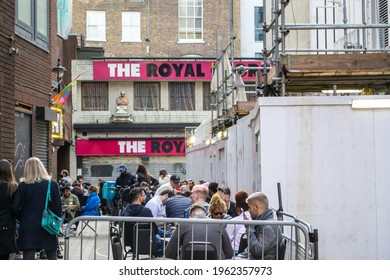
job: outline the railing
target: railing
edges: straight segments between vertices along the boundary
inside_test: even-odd
[[[258,225],[270,225],[280,229],[281,234],[277,236],[277,245],[284,238],[286,242],[284,255],[282,259],[290,260],[305,260],[318,259],[317,246],[316,245],[318,238],[312,238],[317,234],[313,231],[311,226],[293,216],[282,213],[286,218],[290,218],[291,221],[228,220],[208,219],[183,219],[132,217],[96,216],[81,216],[74,219],[67,226],[64,233],[64,260],[77,259],[81,260],[86,259],[98,259],[107,260],[113,258],[111,242],[111,236],[115,234],[119,235],[121,242],[121,257],[130,252],[126,247],[124,229],[124,223],[133,223],[138,226],[141,223],[148,223],[152,228],[152,224],[156,222],[163,222],[165,233],[169,230],[170,225],[176,225],[176,229],[180,235],[181,225],[190,223],[192,226],[192,234],[196,224],[206,224],[206,241],[210,240],[210,236],[216,233],[207,231],[207,225],[218,224],[222,227],[232,223],[235,227],[239,225],[244,225],[248,227],[254,227]],[[162,254],[156,258],[152,251],[152,246],[149,246],[149,253],[141,252],[141,259],[168,259],[165,253],[168,237],[164,234],[160,237],[163,243],[162,250]],[[70,229],[75,222],[80,222],[79,229],[85,228],[77,238],[71,234]],[[150,235],[146,242],[152,243],[154,238],[152,231],[148,231]],[[134,255],[138,250],[138,241],[131,250]],[[179,257],[180,239],[178,240],[177,248]],[[84,223],[88,223],[89,227],[84,227]],[[250,239],[248,239],[248,246],[251,246]],[[222,250],[221,246],[216,250]],[[206,253],[204,259],[208,259]],[[278,254],[277,259],[282,258]],[[138,238],[138,233],[134,235]]]

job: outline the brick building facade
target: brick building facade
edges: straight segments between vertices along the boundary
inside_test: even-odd
[[[52,68],[56,65],[59,58],[61,62],[67,61],[69,57],[63,56],[64,40],[57,36],[57,0],[42,2],[33,1],[30,10],[25,7],[18,7],[18,1],[5,0],[0,2],[0,16],[1,20],[0,37],[1,50],[0,55],[0,111],[1,115],[0,136],[0,157],[12,161],[17,180],[22,176],[25,160],[32,156],[37,156],[42,160],[51,174],[56,178],[58,165],[57,161],[62,162],[61,158],[69,158],[69,154],[57,154],[56,146],[51,142],[52,122],[56,116],[55,112],[50,109],[50,100],[56,92],[52,90],[56,83],[56,74],[52,72]],[[69,82],[70,70],[63,78],[62,83]],[[36,13],[43,7],[47,13]],[[69,114],[66,120],[69,126],[71,122]],[[26,9],[18,16],[19,9]],[[65,140],[69,141],[70,137],[68,133]],[[25,17],[30,11],[31,17]]]
[[[78,59],[73,61],[72,68],[73,75],[83,73],[79,79],[72,98],[74,139],[75,146],[71,146],[71,176],[83,175],[85,179],[96,185],[98,179],[113,180],[119,175],[118,167],[120,163],[126,163],[130,172],[135,173],[138,164],[143,164],[152,175],[158,176],[158,170],[165,168],[170,172],[185,178],[186,157],[184,147],[185,143],[186,127],[196,127],[203,121],[210,118],[210,86],[212,66],[219,50],[227,44],[231,35],[231,23],[235,34],[239,31],[240,1],[210,0],[184,1],[173,0],[157,1],[95,1],[73,1],[73,23],[72,32],[81,39],[82,47],[99,47],[104,49],[104,57],[89,59]],[[131,116],[131,121],[119,123],[114,120],[118,111],[116,99],[121,91],[125,92],[129,101],[125,108]],[[240,52],[239,36],[236,36],[234,52],[237,57]],[[185,87],[182,97],[179,93],[181,87]],[[234,21],[229,18],[233,9]]]
[[[179,42],[178,37],[179,30],[178,23],[178,4],[178,0],[151,1],[137,0],[123,0],[109,1],[105,0],[83,1],[77,0],[73,2],[73,24],[72,31],[81,36],[86,37],[85,46],[99,47],[103,47],[105,51],[105,56],[112,57],[145,56],[174,57],[178,57],[190,55],[196,55],[204,57],[216,57],[216,43],[218,42],[220,48],[222,43],[226,44],[229,39],[230,27],[230,0],[203,0],[203,21],[203,43],[187,43]],[[106,41],[96,41],[88,40],[86,18],[87,11],[104,11],[106,22]],[[140,13],[140,42],[123,42],[121,23],[122,22],[121,13],[127,11]],[[239,34],[239,24],[240,7],[239,0],[234,0],[234,32]],[[240,53],[240,47],[239,38],[237,38],[235,46],[235,53],[238,57]]]
[[[9,48],[13,46],[12,36],[14,36],[14,30],[15,8],[14,1],[8,0],[0,2],[0,16],[1,20],[0,37],[0,102],[0,150],[0,158],[13,159],[14,149],[14,130],[15,98],[14,94],[15,82],[15,55],[9,55]]]

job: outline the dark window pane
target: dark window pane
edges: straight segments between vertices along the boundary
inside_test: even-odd
[[[211,106],[210,106],[212,102],[213,98],[212,100],[211,90],[211,86],[210,82],[203,82],[203,110],[210,110]]]
[[[91,176],[94,177],[112,177],[113,166],[111,165],[91,165]]]
[[[134,83],[134,110],[159,110],[160,108],[160,84],[158,83]]]
[[[169,106],[170,110],[189,111],[195,111],[195,82],[169,82]]]
[[[83,82],[82,85],[82,90],[81,94],[82,98],[82,110],[87,111],[108,111],[108,83],[104,82]]]
[[[255,41],[263,41],[263,26],[262,28],[263,22],[263,7],[254,7],[254,21]]]
[[[256,29],[255,32],[255,41],[263,41],[263,31],[261,30]]]

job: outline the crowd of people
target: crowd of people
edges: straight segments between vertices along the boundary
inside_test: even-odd
[[[52,260],[62,257],[59,251],[59,242],[58,235],[53,235],[44,230],[41,225],[42,214],[48,189],[50,186],[50,198],[49,207],[51,211],[62,218],[62,223],[66,224],[79,215],[108,215],[109,202],[101,196],[106,181],[99,179],[97,186],[87,183],[79,175],[73,183],[67,170],[61,170],[59,182],[52,179],[39,159],[31,156],[26,162],[23,176],[18,184],[15,179],[10,162],[6,160],[0,160],[0,259],[9,259],[10,254],[21,252],[24,260],[35,259],[38,252],[46,258]],[[168,218],[251,220],[274,220],[273,212],[269,207],[267,195],[261,192],[250,194],[243,190],[237,192],[232,200],[230,189],[215,182],[209,182],[189,180],[181,180],[178,174],[170,174],[165,170],[160,170],[158,179],[154,177],[140,164],[133,176],[124,163],[119,168],[120,174],[116,180],[117,187],[128,189],[127,195],[122,198],[127,201],[122,216]],[[281,235],[280,228],[269,225],[258,225],[249,227],[242,224],[226,224],[222,227],[217,224],[196,223],[192,225],[188,223],[179,224],[180,230],[171,231],[164,222],[156,222],[153,226],[155,249],[154,256],[161,256],[162,246],[166,245],[165,251],[166,257],[174,259],[183,259],[186,246],[193,240],[200,241],[207,241],[216,248],[224,248],[218,251],[218,258],[225,259],[276,259],[277,243]],[[240,244],[245,236],[250,246],[242,250]],[[163,244],[160,237],[172,237],[167,244]]]
[[[127,169],[125,165],[121,165],[122,173],[117,180],[117,185],[124,181],[131,187],[128,195],[132,198],[122,214],[126,216],[165,218],[214,219],[251,220],[274,220],[273,212],[269,207],[268,197],[262,192],[256,192],[250,195],[244,190],[239,191],[234,195],[235,202],[232,201],[230,187],[220,186],[215,182],[210,182],[187,180],[180,180],[179,175],[174,174],[170,175],[165,169],[160,171],[158,181],[149,175],[149,179],[145,181],[145,176],[138,176],[138,169],[134,177]],[[278,242],[281,236],[280,228],[271,225],[247,227],[242,224],[229,224],[224,227],[214,224],[209,225],[196,223],[194,230],[189,223],[180,224],[180,230],[174,231],[172,236],[170,232],[164,232],[168,226],[161,221],[154,224],[154,232],[157,238],[153,239],[156,244],[155,248],[161,248],[161,236],[171,238],[165,249],[166,257],[176,259],[183,259],[184,248],[193,240],[202,241],[206,240],[216,248],[223,248],[217,255],[218,259],[277,259]],[[249,247],[239,249],[244,236]],[[141,168],[143,174],[148,174],[145,168]],[[132,178],[131,182],[120,178]],[[159,256],[158,250],[154,255]],[[141,183],[137,180],[142,177]],[[137,209],[136,214],[133,209]],[[178,257],[177,252],[181,252]]]

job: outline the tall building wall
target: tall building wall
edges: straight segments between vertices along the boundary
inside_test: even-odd
[[[14,46],[14,42],[9,38],[14,36],[15,6],[13,1],[10,0],[0,1],[0,17],[2,20],[0,31],[0,108],[0,158],[13,159],[14,143],[14,115],[15,106],[14,89],[15,55],[9,55],[9,48]]]
[[[213,1],[207,0],[203,1],[203,43],[178,43],[178,0],[150,1],[129,1],[117,0],[119,1],[82,1],[78,0],[73,2],[73,24],[72,31],[79,36],[83,35],[86,39],[84,46],[103,47],[105,51],[105,56],[151,56],[178,57],[186,55],[196,55],[206,57],[216,57],[216,42],[218,41],[220,49],[222,44],[228,43],[230,31],[230,0],[217,0]],[[86,11],[106,11],[106,42],[88,41],[86,26]],[[122,20],[121,13],[125,11],[137,12],[141,13],[141,41],[128,43],[121,42],[122,36]],[[234,33],[239,34],[239,10],[240,8],[238,0],[234,0]],[[240,52],[239,35],[235,42],[235,52],[238,56]],[[147,52],[150,45],[150,53]],[[149,37],[150,42],[146,42]]]

